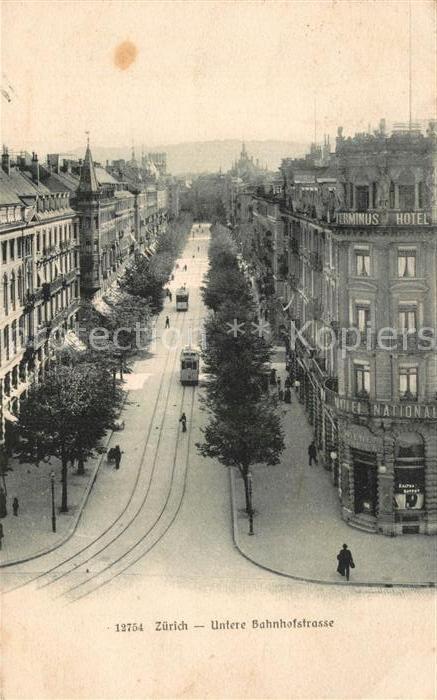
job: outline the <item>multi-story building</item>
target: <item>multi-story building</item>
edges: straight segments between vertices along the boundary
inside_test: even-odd
[[[9,429],[16,418],[20,400],[32,380],[41,378],[53,351],[52,343],[77,320],[80,293],[78,244],[79,240],[79,220],[70,203],[70,192],[40,167],[37,156],[19,155],[14,162],[4,147],[0,175],[0,222],[2,297],[0,312],[0,385],[1,397],[0,444],[7,443],[11,433]]]
[[[339,128],[335,154],[314,148],[308,158],[282,161],[283,192],[258,191],[245,210],[256,256],[269,258],[274,280],[269,291],[280,299],[283,313],[288,315],[292,330],[287,342],[290,351],[292,371],[301,401],[305,403],[317,442],[339,494],[343,519],[367,531],[392,535],[413,532],[433,534],[437,532],[437,422],[436,319],[437,237],[436,176],[437,152],[435,123],[431,123],[426,134],[417,129],[399,129],[387,136],[383,121],[378,131],[345,139]],[[283,245],[279,231],[279,217],[283,226]],[[259,228],[266,232],[260,240]]]
[[[436,326],[437,232],[437,145],[435,124],[431,124],[426,135],[417,130],[398,130],[387,136],[383,127],[372,136],[365,134],[346,139],[339,128],[336,150],[339,200],[332,228],[337,247],[337,268],[342,291],[338,299],[339,329],[354,327],[354,339],[344,333],[338,352],[338,392],[328,397],[334,403],[339,426],[340,489],[343,518],[371,530],[392,534],[407,532],[437,533],[437,385],[435,333]]]
[[[94,165],[89,144],[81,167],[79,183],[75,195],[75,207],[79,215],[81,232],[80,239],[80,260],[82,289],[85,296],[98,297],[119,277],[134,253],[136,244],[135,231],[135,196],[128,191],[103,168]]]

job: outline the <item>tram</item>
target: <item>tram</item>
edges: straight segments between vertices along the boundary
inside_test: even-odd
[[[176,311],[187,311],[188,309],[189,291],[184,287],[183,287],[176,290]]]
[[[181,384],[190,384],[197,385],[199,380],[200,351],[196,349],[188,346],[182,349],[180,359],[180,376]]]

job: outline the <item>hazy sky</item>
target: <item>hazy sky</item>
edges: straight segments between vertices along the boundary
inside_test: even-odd
[[[317,92],[318,133],[325,131],[334,136],[338,125],[343,125],[346,133],[367,129],[368,122],[375,126],[382,115],[389,121],[408,121],[408,0],[295,0],[290,2],[212,1],[113,1],[2,1],[2,70],[13,89],[11,103],[2,98],[2,141],[13,148],[24,147],[41,151],[67,150],[85,144],[85,131],[90,130],[93,144],[121,146],[134,140],[138,146],[224,138],[312,140],[314,132],[314,96]],[[433,0],[412,0],[413,36],[413,117],[423,119],[435,116],[436,45],[436,7]],[[138,50],[131,66],[123,70],[114,63],[115,48],[127,40]]]

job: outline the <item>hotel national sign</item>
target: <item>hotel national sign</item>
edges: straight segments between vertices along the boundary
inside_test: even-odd
[[[363,226],[384,226],[393,225],[400,226],[429,225],[430,223],[427,212],[421,211],[412,212],[378,211],[371,211],[367,212],[338,212],[336,215],[336,225]]]
[[[327,402],[336,408],[337,412],[373,418],[383,418],[437,421],[437,403],[430,404],[416,403],[407,401],[402,402],[365,401],[341,396],[329,390],[325,390]]]

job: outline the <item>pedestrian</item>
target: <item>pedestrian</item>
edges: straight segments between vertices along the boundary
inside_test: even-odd
[[[198,252],[200,252],[200,246],[198,246],[197,249]]]
[[[285,389],[290,389],[292,384],[291,385],[291,380],[289,376],[287,376],[284,383]]]
[[[16,496],[13,500],[12,506],[13,510],[13,514],[14,516],[18,516],[19,502]]]
[[[349,581],[350,572],[350,568],[355,568],[355,563],[354,563],[351,551],[348,548],[347,544],[343,544],[342,548],[337,556],[338,564],[337,568],[337,572],[346,577],[347,581]]]
[[[3,488],[0,488],[0,518],[3,518],[7,516],[6,497],[6,496],[5,492]]]
[[[274,368],[272,368],[270,374],[270,384],[271,386],[275,386],[276,384],[276,369]]]
[[[277,387],[279,391],[281,387],[281,380],[279,376],[277,379]]]
[[[171,274],[171,281],[175,280],[174,279],[174,274]]]
[[[177,263],[176,262],[175,269],[179,269],[179,264]]]
[[[115,463],[115,469],[119,470],[120,465],[122,452],[120,449],[119,445],[116,445],[113,452],[113,456]]]
[[[1,523],[0,524],[0,551],[2,548],[2,541],[4,537],[3,527]]]
[[[290,404],[291,404],[291,391],[289,387],[287,387],[284,392],[284,399],[285,403]]]
[[[187,419],[185,413],[183,412],[179,420],[180,423],[182,423],[182,432],[186,432],[186,425]]]
[[[309,465],[309,466],[313,466],[312,465],[313,460],[317,466],[318,463],[317,456],[317,448],[315,443],[314,440],[313,440],[308,447]]]
[[[278,394],[279,396],[279,400],[282,402],[284,399],[284,390],[283,392],[282,388],[279,388]]]
[[[170,327],[170,323],[169,318],[167,315],[165,322],[165,328],[169,328]]]
[[[193,253],[192,258],[195,258],[195,254],[194,255]]]
[[[172,294],[170,290],[169,293],[169,301],[172,302]]]

